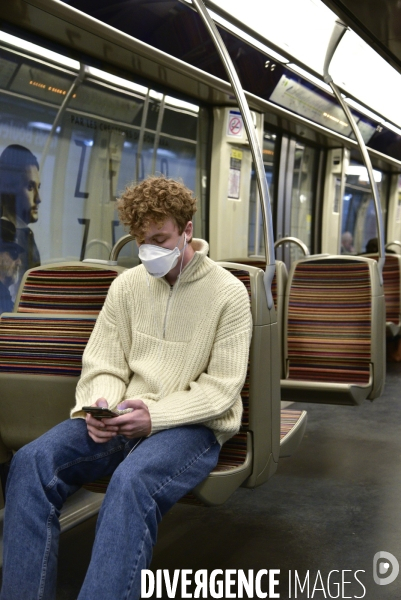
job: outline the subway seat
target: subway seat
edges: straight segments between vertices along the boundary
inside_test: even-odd
[[[75,262],[51,265],[30,270],[25,275],[12,313],[4,313],[0,320],[0,381],[3,401],[0,406],[0,433],[6,450],[16,450],[69,416],[69,411],[74,402],[75,389],[81,369],[81,357],[110,284],[123,268]],[[193,491],[193,497],[205,504],[219,504],[225,501],[239,485],[254,487],[265,481],[276,471],[280,442],[279,358],[275,349],[277,345],[277,325],[274,312],[267,309],[263,283],[263,272],[255,267],[227,265],[248,289],[253,319],[253,337],[247,376],[242,392],[244,408],[241,432],[224,445],[218,465],[213,473]],[[260,365],[260,356],[272,353],[273,367],[271,374]]]
[[[401,328],[401,279],[400,275],[401,269],[401,255],[389,253],[385,253],[385,263],[383,269],[383,282],[386,311],[386,329],[387,337],[391,338],[400,334]],[[364,255],[378,261],[378,253]]]
[[[376,261],[367,257],[321,255],[309,257],[298,261],[292,265],[288,279],[284,311],[284,362],[286,369],[285,377],[281,381],[281,392],[283,400],[354,405],[358,405],[365,399],[373,400],[382,394],[385,381],[385,302]]]
[[[274,350],[277,343],[277,327],[275,311],[268,311],[263,281],[263,271],[256,267],[239,264],[220,262],[219,264],[228,270],[244,284],[248,291],[253,321],[253,334],[246,378],[241,394],[243,405],[241,431],[222,446],[217,465],[207,478],[180,501],[211,506],[219,505],[226,501],[239,486],[255,487],[267,481],[275,472],[279,455],[280,433],[280,403],[278,370],[279,358]],[[110,478],[106,477],[84,486],[88,491],[105,493]],[[273,365],[272,372],[265,368],[260,357],[272,354]]]
[[[14,451],[36,438],[58,423],[68,418],[70,410],[74,403],[76,385],[81,371],[81,356],[107,294],[108,288],[117,275],[123,271],[122,267],[75,261],[68,263],[58,263],[31,269],[24,274],[12,313],[3,313],[0,319],[0,384],[2,401],[0,405],[0,436],[7,451]]]
[[[307,411],[290,409],[285,408],[280,410],[280,418],[281,422],[280,431],[280,458],[289,457],[296,451],[300,444],[305,433],[307,422]],[[280,358],[280,377],[283,378],[285,373],[283,364],[282,355],[284,311],[284,304],[286,287],[288,278],[288,274],[286,266],[283,261],[276,260],[275,263],[276,268],[271,287],[273,299],[277,317],[278,329],[279,334],[278,338],[277,351]],[[266,261],[256,257],[247,257],[249,258],[231,259],[227,262],[235,262],[250,266],[257,267],[264,270],[266,266]]]

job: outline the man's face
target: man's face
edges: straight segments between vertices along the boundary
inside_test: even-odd
[[[20,253],[16,250],[11,250],[9,251],[0,251],[0,279],[6,287],[10,286],[18,280],[18,272],[21,265]]]
[[[27,224],[36,222],[38,219],[38,206],[41,201],[39,193],[40,185],[40,179],[38,170],[36,166],[27,166],[21,176],[20,183],[15,193],[16,197],[16,213]]]

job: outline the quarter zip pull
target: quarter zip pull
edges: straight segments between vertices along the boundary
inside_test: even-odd
[[[167,318],[169,309],[170,302],[173,292],[174,286],[172,285],[171,284],[170,288],[166,310],[163,327],[163,339],[165,339],[165,335],[167,322]]]

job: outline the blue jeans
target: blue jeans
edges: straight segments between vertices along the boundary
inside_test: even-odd
[[[74,419],[63,422],[33,442],[19,450],[13,458],[7,485],[7,496],[3,539],[4,543],[3,582],[0,600],[54,600],[56,591],[59,517],[64,500],[84,484],[100,477],[113,474],[99,514],[91,561],[78,600],[132,600],[140,598],[141,569],[148,568],[157,536],[157,527],[162,517],[178,500],[207,476],[217,463],[220,447],[212,431],[203,425],[185,426],[163,431],[144,439],[130,452],[138,441],[119,436],[103,444],[95,443],[87,433],[85,420]]]

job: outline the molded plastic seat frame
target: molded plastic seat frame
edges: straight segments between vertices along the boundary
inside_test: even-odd
[[[373,400],[382,394],[385,381],[385,306],[383,288],[380,284],[377,263],[370,258],[353,256],[336,256],[322,255],[309,257],[296,262],[292,265],[288,279],[285,306],[284,339],[284,360],[287,367],[286,377],[281,380],[281,392],[283,400],[354,405],[361,404],[364,399]],[[289,306],[291,295],[291,289],[296,271],[299,265],[307,264],[325,265],[330,270],[330,264],[337,265],[352,263],[365,264],[369,272],[371,293],[370,330],[370,343],[369,380],[366,384],[344,383],[324,381],[291,379],[288,378],[288,332]],[[335,326],[333,322],[333,340],[335,340]],[[302,298],[304,308],[308,299]]]
[[[284,310],[285,292],[288,279],[288,273],[287,268],[284,262],[276,259],[275,264],[276,269],[272,284],[272,294],[276,312],[279,335],[278,338],[278,350],[280,354],[282,358],[282,345],[284,314]],[[245,259],[228,259],[224,262],[236,263],[238,264],[257,267],[264,270],[266,266],[266,262],[265,259],[254,257],[249,257]],[[284,362],[281,359],[281,377],[285,376]]]
[[[281,434],[280,443],[280,457],[287,457],[292,455],[300,445],[306,428],[307,420],[307,415],[306,411],[299,412],[299,421],[293,419],[294,411],[292,410],[288,411],[284,409],[280,411],[281,427],[281,432],[286,429],[286,435]],[[280,355],[280,368],[281,377],[284,377],[284,366],[282,358],[282,347],[285,293],[288,277],[287,267],[283,261],[275,260],[276,269],[272,284],[272,294],[277,317],[278,331],[278,351]],[[256,257],[248,257],[245,259],[230,259],[224,262],[231,262],[265,269],[266,263],[264,259]],[[289,420],[292,424],[291,429],[288,428]]]

